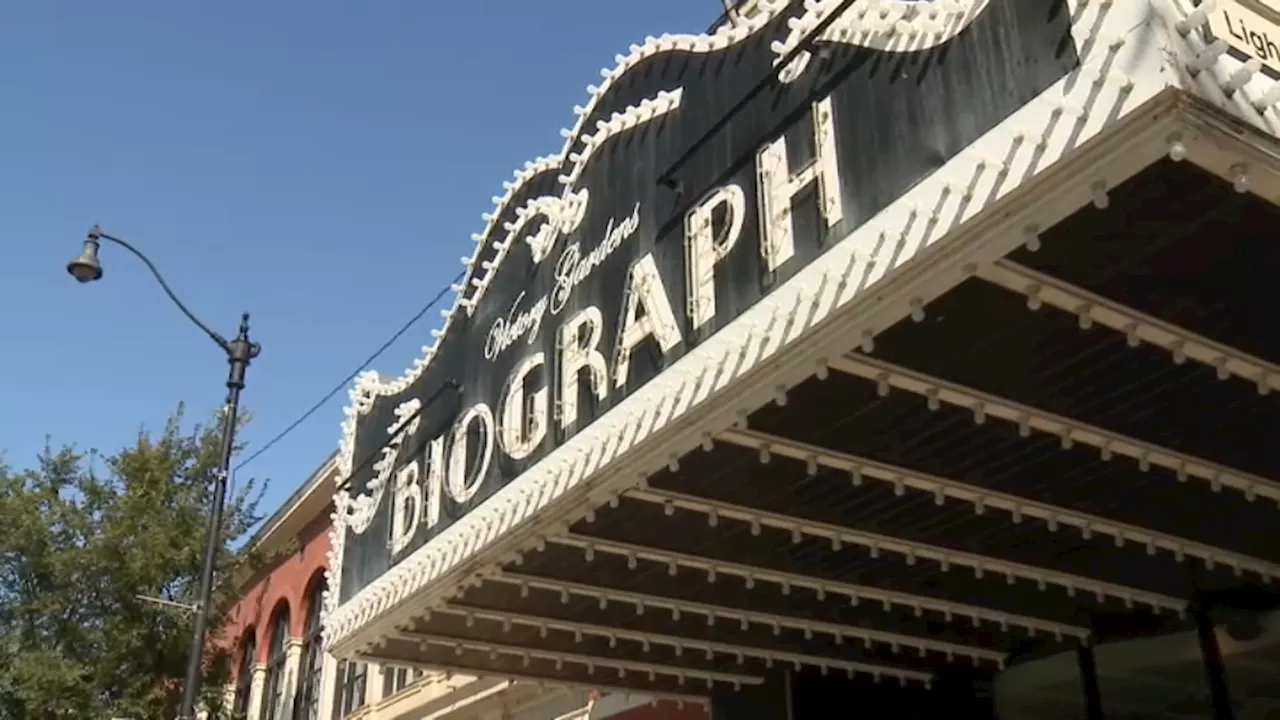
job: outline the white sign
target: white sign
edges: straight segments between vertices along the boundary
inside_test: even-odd
[[[1208,16],[1210,32],[1235,50],[1249,57],[1258,59],[1263,66],[1280,75],[1280,0],[1218,0],[1214,9]]]
[[[529,344],[535,343],[547,314],[558,315],[564,308],[575,290],[628,239],[634,236],[639,226],[640,203],[636,203],[630,215],[620,221],[611,218],[601,241],[584,255],[579,241],[568,245],[559,257],[554,270],[555,285],[549,294],[545,294],[524,308],[525,293],[521,293],[512,304],[506,317],[497,319],[491,327],[484,348],[485,359],[492,361],[522,338]]]

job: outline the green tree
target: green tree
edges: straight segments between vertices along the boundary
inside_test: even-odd
[[[0,462],[0,720],[109,719],[149,720],[175,717],[193,621],[189,613],[142,599],[149,596],[189,604],[197,597],[205,533],[219,451],[217,422],[183,430],[181,406],[160,433],[140,432],[135,443],[106,458],[67,447],[46,450],[33,468],[17,471]],[[216,637],[224,621],[234,582],[255,560],[247,553],[234,551],[256,520],[259,495],[252,482],[240,482],[227,503],[223,549],[209,637]],[[223,715],[221,693],[230,666],[224,652],[210,647],[205,684],[205,701],[214,718]]]

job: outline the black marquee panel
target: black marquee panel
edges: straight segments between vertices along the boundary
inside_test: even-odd
[[[966,28],[946,44],[928,51],[895,53],[839,45],[822,48],[812,68],[791,86],[772,82],[705,143],[695,143],[774,69],[770,44],[787,35],[787,19],[800,11],[800,2],[740,44],[710,55],[672,50],[643,61],[608,89],[585,127],[667,92],[683,89],[679,108],[608,140],[591,158],[574,189],[587,189],[590,198],[578,230],[557,240],[547,259],[535,264],[523,233],[510,248],[473,315],[458,310],[432,362],[404,392],[379,399],[358,424],[351,494],[364,494],[398,406],[413,398],[422,402],[416,433],[404,441],[397,464],[422,456],[432,439],[447,434],[465,409],[484,402],[496,411],[515,363],[540,350],[550,361],[529,378],[526,391],[555,387],[556,325],[575,311],[594,305],[604,318],[602,353],[612,360],[630,267],[651,253],[680,329],[682,343],[664,356],[651,341],[636,349],[626,386],[595,406],[584,392],[578,429],[653,377],[701,339],[735,317],[934,170],[1075,67],[1078,63],[1064,0],[991,0]],[[758,245],[756,150],[785,134],[793,170],[814,157],[812,104],[828,95],[832,101],[844,220],[827,229],[812,191],[795,204],[796,256],[772,274],[765,271]],[[715,293],[719,311],[710,324],[694,333],[686,315],[684,213],[711,189],[735,182],[745,190],[747,210],[741,239],[717,270]],[[393,558],[389,548],[389,491],[365,533],[348,535],[343,556],[341,599],[345,600],[567,439],[554,421],[546,439],[532,455],[517,462],[497,449],[476,494],[464,504],[444,499],[441,521],[430,529],[425,521],[407,546]],[[634,214],[636,228],[576,289],[560,313],[548,316],[532,345],[521,340],[490,362],[483,347],[493,324],[517,305],[553,291],[557,257],[575,242],[587,253]],[[562,195],[557,177],[569,166],[548,169],[521,187],[495,224],[516,220],[515,208],[536,197]],[[504,234],[500,229],[480,245],[477,268],[492,259]],[[682,162],[670,182],[659,182],[677,160]]]

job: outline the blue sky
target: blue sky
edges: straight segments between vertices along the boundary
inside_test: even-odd
[[[108,451],[130,442],[141,427],[158,428],[180,400],[201,420],[221,403],[226,368],[223,354],[173,309],[141,264],[115,247],[103,247],[104,281],[80,287],[63,270],[93,222],[145,249],[195,313],[224,334],[233,334],[240,312],[252,312],[253,335],[265,348],[250,370],[245,401],[256,417],[246,437],[253,449],[280,430],[367,356],[456,274],[501,183],[525,160],[560,149],[559,132],[613,56],[650,33],[703,30],[721,11],[719,0],[464,0],[460,2],[295,0],[205,2],[46,0],[0,4],[0,389],[0,447],[11,466],[28,467],[46,440]],[[336,446],[346,391],[242,473],[272,480],[265,509],[273,508]],[[397,374],[410,364],[441,318],[434,310],[373,366]]]

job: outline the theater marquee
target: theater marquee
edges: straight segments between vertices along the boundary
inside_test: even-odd
[[[775,3],[741,26],[727,26],[709,36],[665,36],[633,48],[605,78],[569,135],[563,154],[529,164],[518,174],[481,233],[456,305],[427,357],[400,380],[362,380],[347,422],[342,459],[352,479],[339,504],[342,523],[340,600],[344,602],[768,294],[1078,64],[1063,0],[967,0],[947,3],[893,3],[876,19],[851,11],[818,29],[803,3]],[[796,43],[817,28],[819,41],[801,52]],[[939,220],[923,207],[914,221],[926,226]]]

